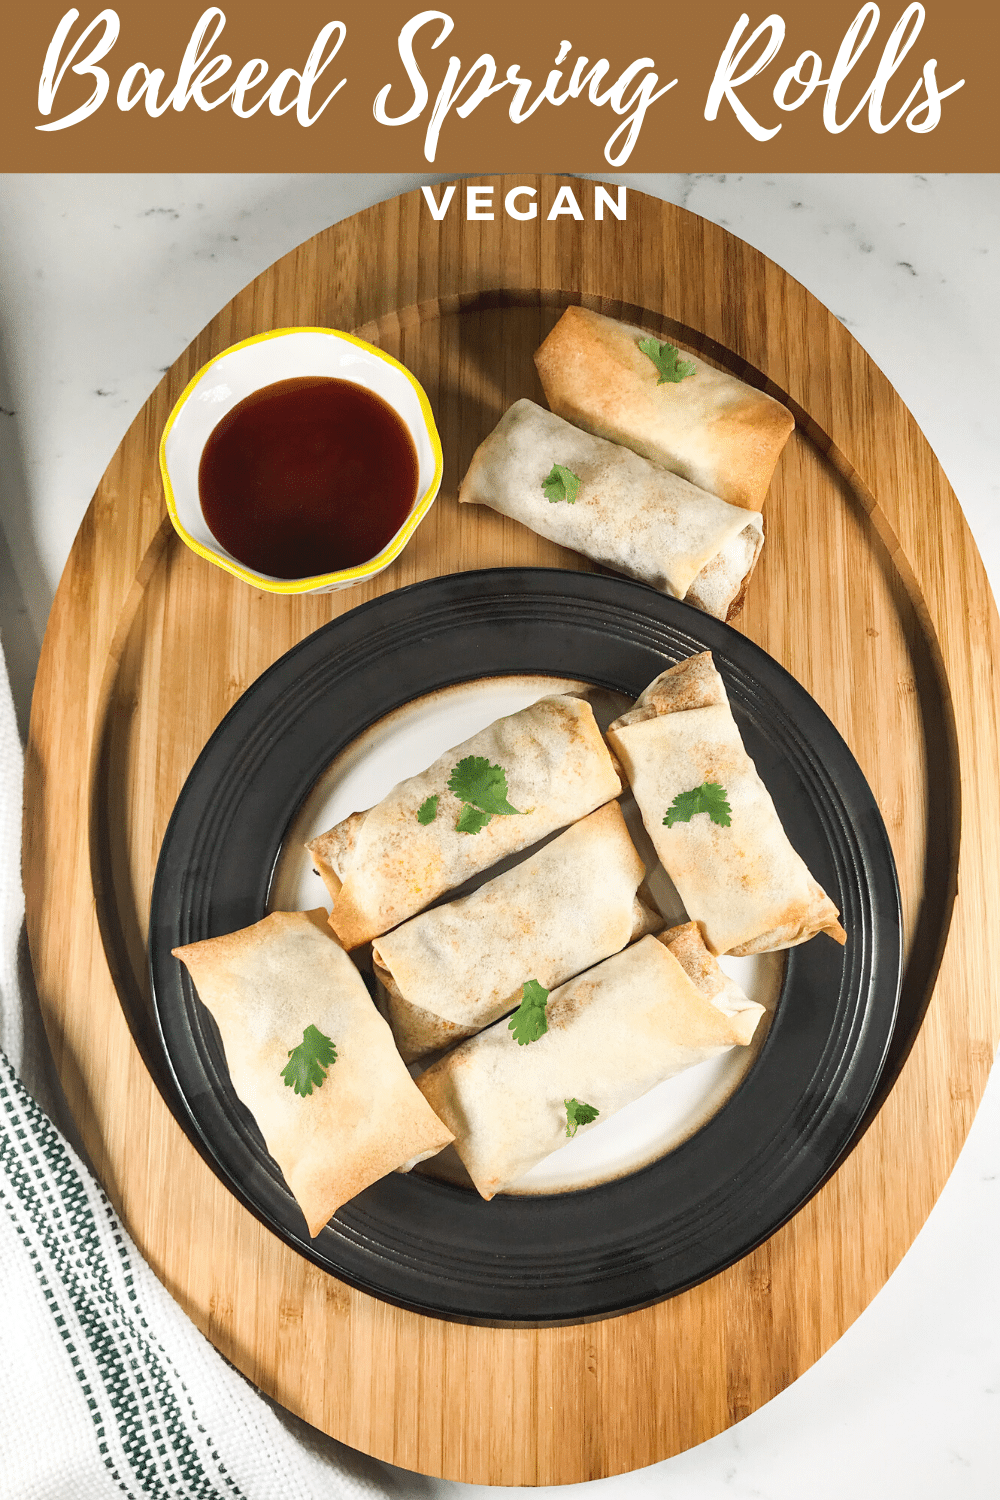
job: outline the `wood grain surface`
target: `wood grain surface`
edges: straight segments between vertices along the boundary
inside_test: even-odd
[[[650,1464],[704,1440],[758,1408],[810,1366],[863,1310],[910,1246],[954,1163],[980,1098],[1000,1030],[998,928],[987,903],[999,869],[993,792],[999,783],[996,611],[970,534],[933,453],[885,378],[835,318],[783,271],[717,226],[630,191],[627,221],[433,222],[419,192],[381,205],[324,232],[280,260],[225,307],[166,375],[118,449],[83,522],[55,601],[34,693],[28,762],[25,867],[31,948],[48,1033],[70,1106],[99,1175],[130,1232],[170,1292],[227,1357],[280,1403],[348,1444],[407,1468],[468,1481],[521,1484],[578,1482]],[[400,1311],[341,1284],[286,1248],[232,1198],[191,1146],[157,1091],[144,942],[151,882],[166,819],[197,753],[225,712],[257,675],[303,635],[367,598],[430,576],[486,565],[588,565],[490,510],[457,506],[456,488],[474,448],[515,397],[541,396],[530,355],[566,304],[579,301],[640,319],[786,399],[799,419],[765,504],[768,538],[739,627],[787,667],[827,711],[857,756],[881,806],[898,862],[908,942],[901,1019],[880,1107],[847,1159],[809,1204],[757,1251],[713,1280],[660,1306],[595,1324],[537,1331],[470,1327]],[[371,584],[320,598],[280,598],[256,592],[187,552],[166,521],[155,453],[171,405],[197,367],[234,341],[267,328],[305,324],[355,330],[409,364],[428,391],[444,441],[445,475],[441,496],[399,560]],[[546,204],[562,179],[494,178],[497,201],[514,182],[534,183]]]

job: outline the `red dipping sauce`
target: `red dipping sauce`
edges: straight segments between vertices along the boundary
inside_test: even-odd
[[[307,578],[360,565],[378,555],[402,526],[417,496],[418,458],[407,426],[387,402],[366,388],[332,377],[307,376],[281,381],[258,390],[235,406],[212,430],[201,457],[198,484],[203,514],[214,537],[234,558],[255,571],[283,579]]]

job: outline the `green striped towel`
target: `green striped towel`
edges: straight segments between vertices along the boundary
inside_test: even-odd
[[[20,861],[22,758],[3,658],[0,654],[0,1045],[0,1198],[0,1500],[282,1500],[329,1500],[387,1493],[395,1473],[279,1415],[202,1337],[141,1258],[91,1173],[17,1076],[23,1063],[33,1078],[41,1071],[23,1036],[17,953],[23,919]]]

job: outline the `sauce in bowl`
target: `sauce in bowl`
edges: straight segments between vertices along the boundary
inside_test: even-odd
[[[259,572],[283,579],[307,578],[356,566],[377,556],[402,526],[417,495],[418,462],[413,440],[405,423],[385,400],[363,386],[327,376],[307,376],[275,382],[240,401],[212,430],[199,461],[198,486],[203,513],[213,536],[237,561]]]

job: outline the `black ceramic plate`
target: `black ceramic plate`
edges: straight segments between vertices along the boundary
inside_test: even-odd
[[[848,1147],[879,1077],[895,1018],[902,955],[898,891],[890,846],[876,803],[851,752],[817,704],[774,660],[731,628],[641,585],[603,576],[561,571],[512,569],[459,574],[415,585],[361,606],[307,638],[258,679],[220,724],[189,775],[166,832],[153,891],[150,942],[154,1003],[175,1091],[174,1110],[222,1181],[276,1234],[321,1266],[368,1293],[429,1314],[488,1323],[577,1322],[647,1305],[709,1278],[766,1239],[814,1193]],[[712,649],[745,741],[795,847],[839,906],[849,939],[843,950],[823,935],[789,952],[782,997],[760,1057],[734,1095],[700,1131],[661,1160],[617,1181],[574,1193],[481,1200],[474,1192],[416,1175],[387,1177],[347,1204],[313,1242],[252,1120],[231,1089],[218,1034],[171,948],[248,926],[265,915],[269,883],[286,830],[317,777],[340,751],[382,716],[425,693],[485,675],[542,674],[585,680],[635,696],[666,667],[704,648]]]

